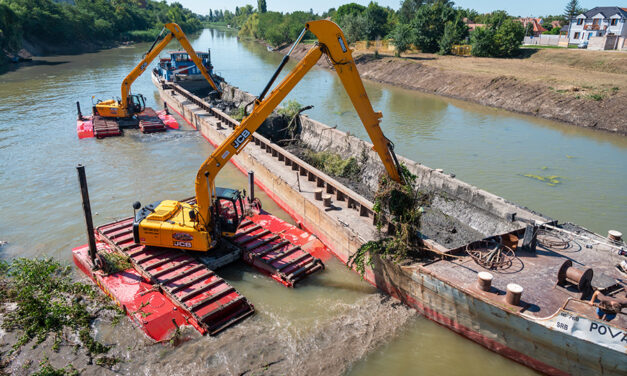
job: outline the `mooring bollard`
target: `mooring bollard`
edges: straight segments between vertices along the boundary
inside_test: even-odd
[[[491,273],[482,271],[478,273],[478,277],[477,282],[479,288],[483,291],[490,291],[493,278],[493,276]]]
[[[314,196],[315,200],[322,201],[322,194],[323,190],[319,188],[314,190]]]
[[[85,169],[83,165],[79,164],[76,168],[77,168],[79,183],[81,191],[83,209],[84,213],[87,232],[88,241],[89,249],[89,255],[92,261],[93,269],[97,269],[96,260],[96,256],[97,250],[94,232],[89,196],[86,178]]]
[[[332,201],[331,202],[332,196],[329,194],[326,194],[322,195],[323,202],[323,206],[326,207],[331,207]]]
[[[509,283],[507,286],[506,294],[505,299],[507,303],[511,305],[518,306],[520,303],[523,290],[522,286],[519,285],[514,283]]]

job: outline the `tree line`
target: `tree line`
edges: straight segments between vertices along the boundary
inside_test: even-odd
[[[475,10],[456,7],[453,1],[443,0],[403,0],[398,10],[381,6],[373,0],[366,6],[355,3],[344,4],[336,9],[332,8],[320,15],[304,11],[285,13],[267,11],[266,0],[259,0],[256,9],[251,5],[236,8],[235,13],[228,10],[209,10],[207,21],[225,23],[239,29],[239,36],[265,40],[275,47],[296,40],[306,21],[329,17],[341,27],[349,41],[389,39],[396,48],[396,53],[400,55],[414,46],[424,52],[431,53],[449,54],[453,45],[467,43],[472,45],[472,53],[476,56],[509,57],[517,54],[525,35],[529,33],[516,18],[504,11],[496,11],[482,15]],[[557,20],[564,22],[574,13],[581,12],[577,0],[570,0],[564,15],[546,17],[546,27],[551,28],[550,21]],[[471,33],[467,23],[482,24]],[[560,28],[555,27],[551,32],[558,34]]]
[[[13,52],[21,47],[22,39],[58,45],[66,43],[115,41],[124,40],[150,40],[155,38],[166,22],[177,22],[186,33],[202,29],[203,24],[198,16],[178,3],[167,4],[165,1],[139,0],[75,0],[71,2],[57,2],[50,0],[0,0],[0,49]]]

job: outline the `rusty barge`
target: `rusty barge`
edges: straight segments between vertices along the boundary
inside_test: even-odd
[[[608,239],[573,224],[562,224],[456,179],[451,174],[399,157],[409,170],[416,175],[420,190],[428,191],[432,197],[429,210],[450,221],[451,229],[432,229],[423,234],[426,245],[438,256],[429,260],[407,260],[399,264],[380,257],[364,276],[369,282],[412,307],[431,320],[506,357],[546,374],[623,375],[627,373],[627,317],[620,310],[614,315],[607,308],[612,304],[625,304],[627,275],[616,266],[625,260],[624,243],[619,239]],[[250,147],[231,160],[242,171],[255,170],[257,184],[303,228],[315,235],[344,263],[366,242],[377,238],[372,202],[332,177],[325,174],[261,134],[254,134]],[[237,124],[230,116],[179,85],[162,81],[153,76],[163,101],[214,145],[223,141]],[[362,185],[375,191],[377,178],[383,169],[369,143],[301,115],[299,135],[301,143],[315,151],[325,150],[365,158],[361,175]],[[223,83],[224,97],[239,106],[252,103],[252,95]],[[463,232],[472,235],[464,237],[456,235]],[[335,210],[329,210],[329,200]]]

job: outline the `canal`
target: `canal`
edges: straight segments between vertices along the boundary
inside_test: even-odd
[[[75,100],[79,100],[87,113],[93,100],[119,96],[119,84],[148,47],[146,43],[88,54],[40,58],[37,63],[0,76],[0,169],[1,193],[0,239],[9,242],[0,252],[2,258],[50,256],[69,262],[71,248],[86,241],[74,166],[78,163],[86,165],[96,225],[131,214],[133,200],[147,203],[166,198],[190,197],[196,170],[211,151],[211,146],[189,127],[163,134],[144,135],[132,130],[123,138],[77,140],[75,129]],[[627,156],[627,142],[624,137],[589,131],[507,112],[368,82],[366,88],[376,110],[384,112],[383,130],[395,143],[399,154],[433,167],[457,174],[459,178],[549,216],[579,224],[604,234],[610,227],[625,231]],[[329,348],[340,355],[325,360],[341,362],[351,375],[434,373],[532,374],[529,370],[424,319],[384,303],[375,290],[332,258],[326,270],[295,290],[288,290],[250,269],[231,266],[220,273],[254,303],[260,313],[237,329],[269,328],[285,338],[293,358],[315,353],[316,340],[324,342],[316,331],[327,331],[343,320],[364,328],[369,338],[361,344],[338,332],[329,335],[342,349]],[[237,40],[233,34],[206,29],[192,41],[197,50],[211,48],[214,67],[228,82],[253,93],[259,93],[282,57],[253,42]],[[338,80],[328,70],[315,68],[287,98],[316,107],[308,112],[311,117],[361,137],[366,136]],[[173,361],[184,353],[210,358],[215,344],[229,337],[229,330],[217,339],[197,338],[168,353],[161,362]],[[246,178],[230,164],[218,177],[217,185],[245,188]],[[133,86],[133,92],[146,94],[150,106],[160,107],[157,93],[146,73]],[[258,189],[264,208],[285,219],[290,219]],[[133,361],[122,368],[131,373],[134,365],[149,372],[146,362]],[[558,176],[559,184],[549,185],[538,177]],[[145,358],[155,359],[163,352],[152,346],[152,354]],[[114,341],[125,342],[112,333],[103,333]]]

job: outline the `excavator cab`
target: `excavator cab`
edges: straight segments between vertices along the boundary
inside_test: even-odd
[[[244,206],[240,191],[227,188],[216,187],[216,192],[215,209],[218,214],[218,228],[223,235],[230,236],[234,234],[245,216]]]
[[[133,94],[129,96],[129,104],[128,108],[130,109],[130,113],[132,114],[136,114],[140,113],[144,111],[146,107],[145,104],[145,98],[142,94],[138,94],[134,95]]]

